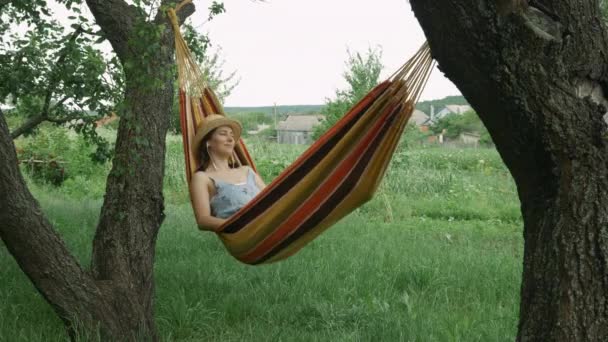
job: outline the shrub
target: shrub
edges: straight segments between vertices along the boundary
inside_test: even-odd
[[[19,159],[25,171],[29,173],[33,180],[39,183],[48,183],[57,186],[61,185],[69,175],[66,169],[67,163],[64,156],[70,147],[70,142],[65,130],[60,128],[48,127],[48,129],[42,129],[25,144],[20,151],[19,155]]]
[[[65,185],[64,182],[70,178],[78,176],[87,181],[94,178],[100,180],[102,185],[109,168],[109,162],[100,163],[92,161],[91,155],[97,149],[85,141],[83,137],[66,128],[43,124],[36,134],[23,140],[19,152],[19,157],[23,170],[29,174],[32,180],[40,184],[48,183],[56,186]],[[87,191],[86,187],[75,190],[83,192]]]

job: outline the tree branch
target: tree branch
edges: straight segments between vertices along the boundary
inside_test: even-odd
[[[128,40],[132,32],[135,21],[139,17],[136,7],[128,4],[123,0],[85,0],[88,6],[96,20],[96,23],[101,27],[105,37],[109,40],[119,58],[124,59],[128,54]]]
[[[41,123],[45,121],[47,119],[46,114],[42,113],[40,114],[29,118],[26,122],[16,129],[11,132],[10,136],[13,140],[30,131]]]
[[[48,115],[50,104],[55,88],[59,82],[62,73],[64,68],[65,61],[70,50],[79,35],[83,32],[80,25],[72,34],[69,39],[68,42],[62,51],[59,57],[54,65],[54,68],[51,72],[49,83],[47,87],[47,91],[45,95],[45,99],[42,111],[47,117]]]
[[[54,91],[59,82],[64,69],[65,63],[70,50],[78,37],[83,31],[80,25],[71,35],[66,45],[61,52],[57,60],[54,64],[53,69],[49,78],[49,82],[47,86],[43,107],[40,114],[31,118],[25,123],[10,134],[11,138],[14,139],[31,130],[44,121],[51,121],[49,114],[52,110],[63,104],[70,96],[65,96],[58,102],[51,107],[51,102]]]
[[[63,117],[53,118],[47,118],[47,120],[45,121],[51,122],[57,124],[62,124],[73,120],[82,119],[82,116],[78,115],[74,114],[76,115],[68,115]]]
[[[81,28],[82,32],[93,36],[102,37],[103,35],[100,31],[96,32],[92,30]]]
[[[49,112],[51,112],[60,106],[72,96],[66,95],[62,98],[62,99],[57,102],[50,108]]]

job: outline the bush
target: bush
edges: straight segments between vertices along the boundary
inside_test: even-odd
[[[422,145],[426,142],[431,133],[429,132],[424,132],[420,131],[419,127],[414,123],[409,123],[406,127],[399,143],[398,151],[404,151],[408,149]]]
[[[29,174],[32,180],[40,184],[51,184],[55,186],[65,185],[64,181],[77,176],[87,181],[93,178],[103,180],[107,174],[109,163],[99,163],[91,160],[91,155],[96,149],[85,141],[83,137],[66,128],[43,124],[35,135],[22,140],[22,146],[18,150],[18,154],[23,170]],[[86,192],[88,188],[81,185],[73,189],[82,192]]]
[[[31,176],[33,180],[39,183],[48,183],[57,186],[61,185],[69,175],[66,169],[67,163],[64,156],[70,147],[70,141],[64,129],[55,129],[49,126],[49,129],[41,130],[27,142],[19,152],[18,157],[25,170]]]
[[[481,137],[479,142],[483,146],[492,146],[493,143],[487,130],[475,112],[471,110],[466,112],[461,115],[457,114],[452,114],[442,118],[433,125],[432,124],[431,129],[435,134],[439,134],[445,131],[445,138],[456,139],[461,133],[468,132],[472,132],[479,133]]]
[[[256,136],[257,137],[261,140],[267,141],[271,141],[276,142],[277,137],[277,133],[278,134],[276,129],[271,127],[272,128],[267,128],[259,132]]]
[[[34,180],[45,183],[49,183],[56,186],[60,186],[68,176],[65,167],[65,162],[53,159],[44,159],[44,157],[34,155],[22,162]],[[52,158],[52,155],[47,157]]]
[[[18,115],[18,112],[15,110],[6,110],[4,111],[3,111],[8,127],[11,132],[17,128],[22,125],[25,120],[22,116]]]

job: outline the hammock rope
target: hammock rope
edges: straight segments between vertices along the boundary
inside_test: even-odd
[[[428,44],[424,43],[417,53],[390,77],[373,89],[249,203],[230,218],[219,230],[217,234],[231,255],[242,262],[249,264],[261,264],[281,260],[291,256],[336,222],[370,199],[378,187],[434,65]],[[222,105],[209,87],[180,32],[175,11],[171,8],[168,12],[175,33],[176,59],[179,75],[180,115],[188,184],[199,163],[196,151],[191,148],[196,128],[204,116],[215,113],[225,115]],[[235,148],[234,158],[255,169],[255,165],[241,138]],[[185,0],[178,8],[191,1]]]

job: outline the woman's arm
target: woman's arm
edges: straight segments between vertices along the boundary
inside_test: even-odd
[[[199,229],[204,230],[215,231],[227,220],[211,216],[209,187],[212,180],[202,172],[197,172],[192,176],[191,183],[191,198],[195,216]]]

